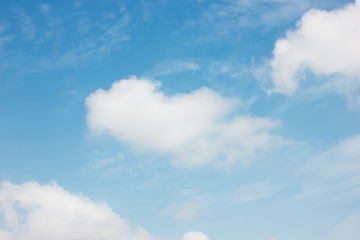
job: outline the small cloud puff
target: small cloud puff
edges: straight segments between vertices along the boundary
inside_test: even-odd
[[[203,233],[201,232],[191,231],[186,233],[185,233],[182,239],[183,240],[209,240],[208,236],[207,236]]]
[[[17,185],[5,182],[0,185],[0,212],[3,216],[5,229],[0,229],[0,239],[5,240],[46,240],[50,239],[55,240],[84,240],[82,239],[93,240],[104,239],[111,240],[120,239],[143,240],[154,240],[142,227],[131,228],[127,221],[123,219],[116,214],[105,204],[98,204],[82,196],[73,195],[62,188],[55,183],[48,185],[41,185],[35,182],[29,182],[22,185]]]

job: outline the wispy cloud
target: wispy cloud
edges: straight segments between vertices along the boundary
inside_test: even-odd
[[[356,240],[360,238],[360,231],[359,227],[360,217],[360,210],[357,210],[354,212],[341,222],[337,224],[327,237],[321,238],[321,240]]]
[[[21,31],[23,35],[26,39],[34,39],[36,36],[36,27],[34,23],[33,24],[33,19],[27,14],[25,12],[22,8],[18,7],[15,7],[14,10],[19,16],[20,17],[19,21],[20,20]]]
[[[181,220],[193,220],[199,216],[197,215],[199,215],[206,211],[208,203],[204,202],[184,202],[182,203],[174,203],[168,206],[164,211],[165,213],[173,216],[173,218]]]
[[[74,7],[77,8],[81,7],[83,4],[84,0],[75,0],[73,4]]]
[[[49,11],[51,8],[49,4],[43,3],[44,4],[40,4],[39,7],[40,11],[45,15],[47,15]]]
[[[11,41],[13,37],[12,35],[8,35],[4,36],[0,36],[0,55],[2,50],[3,50],[3,46],[7,43]]]
[[[261,183],[262,184],[258,183],[259,184],[253,184],[241,187],[238,189],[236,191],[231,197],[231,201],[235,204],[243,204],[251,202],[262,199],[265,199],[270,197],[276,192],[280,189],[279,188],[269,184]]]
[[[158,5],[163,4],[167,2],[167,0],[155,0],[151,1],[141,0],[140,1],[142,12],[142,17],[143,21],[150,21],[153,17],[154,11]]]
[[[85,9],[79,10],[70,9],[64,13],[64,9],[54,7],[52,4],[44,3],[36,6],[38,11],[30,13],[22,7],[18,6],[11,8],[18,16],[19,23],[17,24],[21,31],[20,37],[15,28],[11,27],[8,31],[8,36],[12,36],[19,42],[26,41],[31,44],[27,47],[23,49],[7,49],[12,51],[12,57],[16,58],[23,65],[30,66],[34,69],[42,68],[51,69],[65,67],[72,67],[87,64],[93,60],[121,49],[123,43],[131,39],[130,29],[131,21],[130,15],[123,6],[115,3],[106,11],[101,14],[96,14]],[[5,36],[1,40],[3,48],[5,42],[10,38]]]
[[[51,13],[51,6],[50,4],[46,4],[44,3],[39,5],[39,9],[40,11],[46,19],[49,26],[53,27],[62,23],[62,21],[60,17],[53,16]]]
[[[296,197],[315,196],[327,196],[328,199],[335,200],[353,198],[360,198],[360,179],[359,175],[360,169],[360,135],[355,135],[344,140],[326,150],[320,152],[309,158],[304,165],[300,166],[296,173],[306,178],[303,185],[303,191]]]
[[[245,78],[244,76],[252,74],[251,70],[248,65],[237,61],[233,59],[223,60],[219,60],[200,58],[189,58],[187,59],[166,59],[166,60],[156,64],[150,71],[147,71],[145,75],[153,77],[159,76],[174,75],[179,75],[183,73],[190,73],[194,74],[199,73],[204,76],[203,78],[207,79],[211,79],[215,77],[224,76],[235,79],[240,79],[245,82]]]
[[[6,29],[4,25],[0,24],[0,34],[4,32],[5,28]]]
[[[155,66],[154,70],[153,70],[146,75],[155,76],[162,76],[167,75],[176,74],[189,71],[193,71],[195,72],[201,69],[201,67],[197,62],[190,59],[188,60],[181,60],[178,59],[174,60],[168,60],[160,63]]]
[[[241,36],[242,32],[241,29],[252,29],[260,27],[272,27],[295,19],[314,4],[310,1],[272,0],[264,1],[232,0],[227,0],[225,1],[199,1],[195,4],[200,4],[202,10],[197,16],[188,18],[184,26],[176,33],[180,34],[184,32],[196,36],[195,39],[202,41],[210,41],[226,39],[230,37]],[[316,2],[320,6],[328,5],[321,1]]]
[[[78,37],[75,37],[77,44],[75,48],[68,48],[62,53],[57,52],[45,59],[41,60],[38,64],[43,67],[50,68],[74,66],[86,64],[90,61],[99,56],[103,56],[111,51],[119,51],[122,43],[130,39],[126,29],[130,20],[128,15],[125,14],[119,18],[117,15],[115,21],[107,22],[106,23],[100,22],[95,24],[87,22],[86,18],[82,18],[78,21],[77,28]],[[59,46],[60,48],[64,48],[66,46]]]
[[[98,152],[94,154],[94,155],[87,165],[83,167],[80,171],[83,172],[93,172],[107,178],[108,177],[112,177],[115,175],[119,174],[120,172],[125,170],[123,165],[121,164],[125,161],[125,157],[124,154],[120,153],[116,155],[113,156],[106,153],[100,152]]]
[[[189,221],[194,220],[207,212],[209,207],[214,203],[214,200],[208,195],[197,195],[195,196],[191,196],[187,201],[177,202],[171,204],[165,208],[163,212],[168,215],[171,215],[174,219],[183,220]]]

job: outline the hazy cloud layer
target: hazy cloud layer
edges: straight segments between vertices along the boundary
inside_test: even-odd
[[[306,176],[306,181],[304,186],[304,190],[301,196],[330,194],[332,200],[356,197],[360,197],[360,179],[359,175],[360,169],[360,135],[355,135],[344,140],[332,147],[311,157],[299,170],[300,175]]]
[[[330,11],[318,10],[313,9],[307,12],[298,23],[296,30],[288,31],[285,38],[277,40],[273,54],[274,56],[270,63],[272,70],[272,77],[274,85],[273,91],[290,95],[295,93],[299,87],[299,83],[302,79],[299,74],[307,69],[318,75],[342,74],[347,80],[341,79],[337,86],[342,93],[349,92],[349,84],[354,85],[354,82],[348,79],[355,77],[357,84],[360,80],[360,1],[357,0],[356,3],[347,5],[343,8]]]
[[[140,149],[170,154],[176,159],[174,164],[190,167],[198,166],[208,163],[213,163],[217,165],[226,165],[236,162],[247,164],[249,159],[256,153],[280,144],[282,140],[269,132],[279,125],[279,122],[266,118],[235,115],[234,111],[242,104],[239,100],[222,97],[212,90],[204,87],[187,94],[183,93],[169,96],[160,91],[160,82],[133,77],[115,82],[109,90],[98,89],[85,100],[88,108],[87,121],[89,128],[98,133],[114,135],[118,140]]]
[[[323,238],[322,240],[356,240],[360,239],[360,230],[359,226],[360,218],[360,210],[357,210],[341,222],[337,224],[331,233],[330,233],[328,237]]]
[[[175,74],[188,71],[195,72],[200,70],[201,68],[199,64],[195,61],[189,60],[167,60],[163,62],[162,62],[156,66],[154,70],[149,74],[153,76],[158,76]]]
[[[164,210],[164,213],[170,215],[175,219],[190,221],[194,220],[195,219],[200,215],[208,211],[209,206],[212,204],[212,199],[204,196],[205,197],[199,197],[192,199],[188,201],[172,203]]]
[[[47,69],[63,67],[72,67],[86,64],[97,58],[120,50],[123,44],[131,39],[131,23],[130,13],[121,7],[116,2],[100,4],[97,6],[109,6],[108,10],[94,13],[87,10],[89,9],[74,9],[70,6],[66,4],[49,3],[35,4],[36,8],[32,12],[31,8],[25,8],[13,3],[9,10],[4,3],[4,9],[13,12],[14,19],[10,23],[0,18],[0,34],[1,32],[1,24],[7,24],[6,36],[0,36],[0,54],[3,49],[21,65],[29,65]],[[20,43],[29,45],[19,45],[14,50],[12,45]],[[12,44],[4,44],[5,41]]]
[[[17,185],[5,182],[0,185],[0,212],[3,216],[5,228],[0,230],[0,238],[3,240],[46,240],[50,239],[57,240],[81,240],[85,239],[92,240],[104,239],[113,240],[149,240],[153,239],[145,230],[140,227],[133,228],[123,219],[113,212],[105,203],[99,204],[93,202],[89,199],[82,196],[73,195],[60,187],[55,183],[48,185],[41,185],[35,182],[29,182],[22,185]]]
[[[186,32],[187,33],[194,34],[196,40],[208,41],[221,40],[233,37],[237,37],[242,34],[244,29],[267,28],[276,26],[283,23],[289,22],[299,17],[306,10],[314,6],[322,6],[335,5],[330,1],[326,1],[320,0],[315,2],[307,0],[298,1],[288,0],[272,0],[260,1],[256,0],[252,1],[246,0],[226,0],[216,1],[199,1],[195,2],[201,10],[199,14],[195,14],[187,19],[184,26],[177,32],[180,33]]]
[[[243,204],[251,202],[262,199],[265,199],[270,197],[276,192],[280,189],[277,189],[279,188],[272,185],[263,183],[264,184],[256,183],[258,184],[253,184],[246,186],[240,187],[231,197],[232,202],[236,204]]]
[[[15,12],[20,16],[21,25],[20,23],[21,31],[22,35],[27,39],[31,39],[35,38],[36,34],[36,27],[33,23],[33,21],[31,17],[25,13],[23,9],[21,8],[14,8]]]

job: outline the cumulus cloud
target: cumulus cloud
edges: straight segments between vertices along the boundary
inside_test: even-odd
[[[304,186],[304,190],[300,196],[319,195],[329,195],[332,199],[337,195],[336,199],[360,197],[360,179],[359,175],[360,167],[360,134],[345,139],[336,145],[324,151],[317,154],[309,159],[297,172],[301,175],[306,176],[307,180]]]
[[[347,78],[337,85],[342,91],[349,87],[348,83],[355,84],[348,79],[352,79],[359,83],[360,77],[360,1],[358,0],[355,3],[349,4],[342,8],[329,11],[313,9],[304,14],[301,20],[299,21],[295,30],[288,31],[285,38],[277,40],[270,65],[272,70],[272,77],[274,86],[272,91],[290,95],[294,94],[299,87],[299,83],[301,80],[300,73],[307,69],[318,75],[326,76],[328,75],[339,74]]]
[[[182,240],[209,240],[208,235],[207,237],[204,233],[195,231],[192,231],[185,233]]]
[[[115,82],[109,90],[99,89],[86,98],[86,104],[88,109],[87,120],[89,128],[95,132],[114,136],[119,140],[130,145],[135,148],[169,154],[175,158],[174,163],[182,166],[193,167],[208,163],[223,165],[239,161],[245,164],[255,153],[280,143],[281,139],[271,134],[270,131],[279,125],[278,121],[267,118],[233,115],[240,102],[239,100],[222,97],[211,89],[202,88],[189,93],[181,93],[171,96],[166,96],[160,89],[160,82],[132,77]]]
[[[0,229],[0,239],[5,240],[49,240],[47,239],[60,240],[66,239],[73,240],[81,240],[85,239],[92,240],[104,239],[113,240],[149,240],[153,239],[145,230],[140,227],[133,228],[123,219],[116,214],[105,204],[97,204],[85,197],[71,194],[59,186],[55,183],[48,185],[41,185],[35,182],[29,182],[22,185],[17,185],[5,182],[0,185],[0,212],[3,216],[4,222],[4,229]]]

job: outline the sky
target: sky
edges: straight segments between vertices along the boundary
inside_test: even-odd
[[[220,0],[143,0],[95,1],[83,0],[49,1],[1,0],[0,17],[0,240],[86,239],[97,240],[354,240],[360,239],[360,85],[360,0]]]

